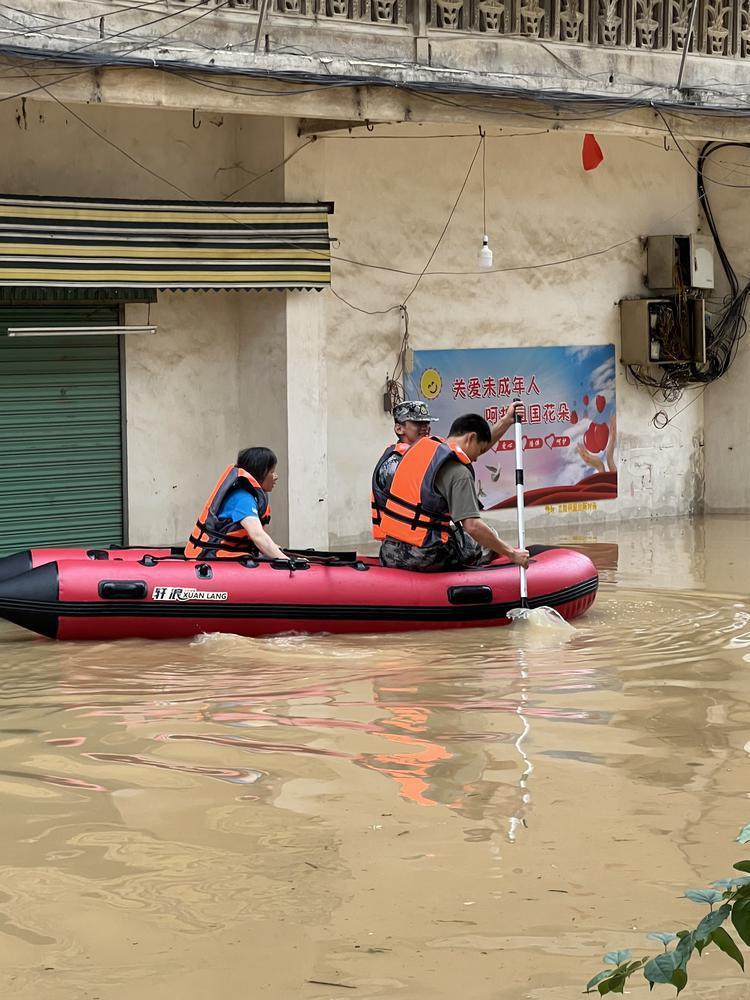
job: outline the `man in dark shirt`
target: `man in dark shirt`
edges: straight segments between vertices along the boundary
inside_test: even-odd
[[[400,445],[412,445],[421,438],[429,436],[432,422],[438,420],[430,415],[428,404],[419,400],[408,400],[396,404],[393,409],[394,429],[397,438]],[[401,457],[400,452],[396,451],[377,469],[377,484],[385,492],[390,485]]]
[[[459,460],[444,461],[435,478],[434,491],[446,504],[452,523],[450,536],[447,542],[439,541],[420,546],[388,537],[383,540],[380,551],[380,560],[384,565],[421,571],[435,571],[485,564],[499,555],[505,556],[518,565],[527,566],[529,557],[527,550],[515,548],[502,540],[497,534],[481,517],[481,505],[477,496],[474,477],[468,466]],[[448,446],[463,453],[473,463],[489,449],[512,424],[514,408],[510,409],[509,415],[492,427],[479,414],[470,414],[457,418],[451,426],[447,440]]]

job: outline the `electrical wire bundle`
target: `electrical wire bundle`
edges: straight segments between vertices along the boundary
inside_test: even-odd
[[[750,291],[750,281],[740,288],[738,276],[728,258],[720,238],[707,194],[703,169],[706,159],[713,153],[725,147],[741,147],[750,149],[750,143],[710,142],[704,145],[697,162],[697,181],[699,201],[714,240],[721,263],[730,287],[730,292],[721,310],[714,315],[710,332],[711,336],[707,351],[707,363],[704,370],[695,372],[695,381],[710,382],[724,375],[734,361],[739,343],[747,329],[745,311]]]
[[[404,325],[404,331],[399,349],[396,363],[392,372],[386,376],[384,399],[384,409],[388,412],[393,412],[394,407],[405,398],[405,389],[404,382],[407,371],[406,357],[409,350],[409,316],[407,306],[404,304],[399,307]]]
[[[705,387],[723,376],[730,368],[736,356],[740,340],[744,337],[747,327],[745,312],[750,296],[750,282],[740,287],[739,279],[726,253],[717,228],[707,191],[704,167],[709,156],[723,148],[750,147],[750,143],[711,141],[702,146],[696,165],[698,199],[715,244],[721,264],[729,285],[729,292],[718,311],[712,314],[706,328],[706,360],[703,365],[692,361],[681,364],[672,364],[659,376],[655,376],[641,366],[630,365],[628,370],[634,381],[658,392],[667,403],[677,402],[686,388]],[[685,317],[684,302],[680,302],[680,316]],[[659,426],[665,426],[669,419],[654,422]],[[659,410],[657,417],[664,412]]]

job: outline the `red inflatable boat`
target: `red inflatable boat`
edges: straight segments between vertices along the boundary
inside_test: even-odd
[[[286,632],[363,633],[506,625],[508,610],[519,605],[518,568],[502,560],[484,568],[428,574],[381,567],[376,559],[339,554],[336,562],[296,559],[291,570],[286,561],[263,561],[250,558],[204,562],[186,560],[167,551],[99,550],[109,553],[106,558],[85,557],[34,563],[34,567],[0,583],[0,616],[44,636],[65,640],[109,640],[136,637],[155,639],[191,637],[201,633],[218,631],[250,636],[266,636]],[[599,579],[591,561],[576,550],[531,546],[528,585],[530,607],[552,606],[566,619],[575,619],[592,606]]]
[[[0,558],[0,582],[14,577],[31,569],[53,562],[77,560],[102,561],[137,561],[147,556],[159,558],[174,557],[183,558],[183,547],[158,546],[154,547],[117,545],[104,548],[41,548],[28,549]],[[297,550],[289,549],[288,553],[302,557],[312,555],[326,558],[332,561],[341,561],[350,562],[356,558],[356,552],[322,552],[313,549]]]
[[[12,578],[31,569],[51,562],[75,560],[107,561],[111,560],[136,561],[146,555],[162,557],[171,555],[178,556],[182,555],[182,548],[168,547],[133,547],[117,546],[108,548],[37,548],[24,550],[5,557],[0,557],[0,581]]]

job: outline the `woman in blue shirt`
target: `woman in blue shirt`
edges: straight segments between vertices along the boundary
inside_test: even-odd
[[[281,548],[275,543],[264,527],[261,521],[256,497],[241,485],[237,485],[228,492],[221,505],[218,512],[220,518],[230,518],[232,522],[242,525],[252,543],[261,554],[274,558],[288,558]],[[277,457],[271,449],[264,447],[250,447],[239,452],[236,465],[254,478],[266,494],[272,491],[279,479],[276,470],[278,462]]]
[[[246,448],[239,453],[236,464],[227,466],[203,507],[185,547],[184,554],[189,559],[235,558],[244,554],[260,554],[275,559],[289,559],[263,527],[270,521],[270,507],[268,496],[278,480],[276,455],[267,447]]]

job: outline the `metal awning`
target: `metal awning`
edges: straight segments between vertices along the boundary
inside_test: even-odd
[[[329,203],[220,203],[81,199],[0,195],[0,286],[61,288],[222,289],[320,289],[330,284],[330,244],[327,219],[334,207]]]

